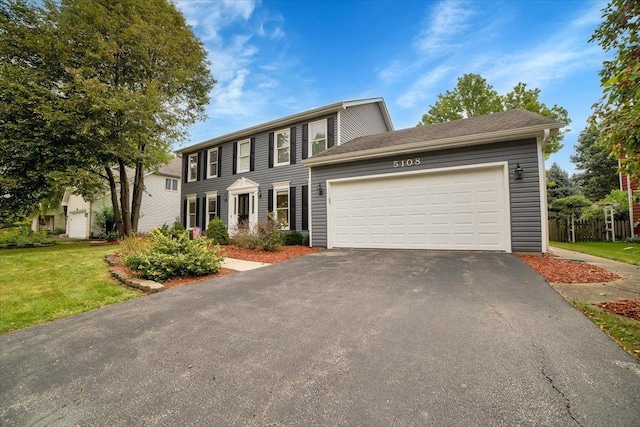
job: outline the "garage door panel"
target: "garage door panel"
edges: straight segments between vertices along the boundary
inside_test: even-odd
[[[383,248],[461,249],[468,250],[508,250],[508,202],[505,198],[505,188],[503,166],[489,168],[481,168],[445,173],[429,173],[331,183],[329,210],[329,230],[332,246],[339,247]]]

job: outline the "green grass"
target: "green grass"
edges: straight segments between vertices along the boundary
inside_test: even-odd
[[[593,322],[603,330],[611,337],[622,347],[633,356],[640,361],[640,322],[620,316],[616,315],[601,308],[590,305],[585,303],[573,301],[573,304]]]
[[[623,262],[636,265],[640,265],[640,244],[636,243],[612,242],[578,242],[574,243],[566,242],[558,242],[552,241],[549,245],[565,249]]]
[[[104,255],[115,250],[114,246],[90,247],[87,241],[79,243],[61,243],[53,247],[0,250],[0,330],[0,334],[60,318],[66,317],[140,296],[140,292],[126,288],[110,277]]]

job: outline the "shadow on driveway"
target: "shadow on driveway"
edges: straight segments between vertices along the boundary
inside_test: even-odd
[[[640,415],[640,365],[558,295],[539,275],[511,254],[372,250],[332,250],[146,297],[0,337],[0,424],[5,425],[290,425],[597,425],[636,426]]]

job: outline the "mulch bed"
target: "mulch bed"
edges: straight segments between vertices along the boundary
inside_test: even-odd
[[[620,300],[602,303],[597,305],[618,315],[630,318],[640,322],[640,300],[631,300],[627,299],[625,300]]]
[[[547,253],[542,256],[538,255],[518,254],[519,258],[544,277],[547,281],[555,283],[589,283],[608,282],[621,279],[622,277],[592,264],[563,259]]]
[[[221,245],[222,253],[225,257],[257,262],[270,263],[277,263],[292,258],[319,252],[323,248],[313,248],[305,246],[282,246],[276,251],[270,252],[246,249],[231,245],[227,245],[222,247]]]
[[[282,246],[277,251],[271,252],[245,249],[230,245],[221,246],[221,252],[225,257],[266,263],[277,263],[292,258],[318,252],[323,248],[312,248],[304,246]],[[191,284],[224,276],[235,272],[235,270],[226,268],[222,268],[218,273],[209,275],[181,277],[174,278],[162,283],[166,289],[171,289]],[[119,255],[115,255],[118,263],[115,267],[121,272],[131,276],[136,276],[136,272],[128,269],[121,263]]]

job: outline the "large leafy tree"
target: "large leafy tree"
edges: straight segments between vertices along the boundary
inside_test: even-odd
[[[24,210],[61,187],[71,185],[86,197],[96,194],[101,183],[107,182],[118,230],[124,234],[136,230],[144,184],[144,172],[169,160],[171,146],[186,136],[188,126],[203,117],[210,89],[215,82],[209,73],[205,50],[175,6],[166,0],[77,0],[45,1],[42,7],[19,0],[2,1],[2,31],[0,35],[0,100],[12,106],[0,114],[0,153],[2,160],[2,209],[23,205]],[[40,189],[38,193],[30,195],[32,189]]]
[[[540,89],[527,89],[526,83],[518,83],[511,92],[501,96],[493,88],[482,76],[475,74],[466,74],[459,78],[455,88],[438,95],[438,99],[429,109],[427,113],[423,115],[419,125],[443,122],[519,108],[528,110],[567,124],[570,123],[567,110],[562,107],[555,105],[548,107],[539,101]],[[551,137],[545,148],[546,156],[558,151],[562,146],[563,133],[559,133]]]
[[[636,0],[611,0],[602,11],[604,21],[595,31],[590,41],[598,42],[605,51],[614,54],[613,58],[604,62],[600,75],[604,94],[601,100],[595,105],[592,119],[602,131],[599,140],[609,148],[616,157],[622,160],[622,172],[640,178],[640,3]]]
[[[617,188],[619,184],[617,169],[618,169],[618,161],[609,155],[610,151],[597,142],[597,138],[599,134],[598,129],[592,125],[584,129],[580,134],[578,138],[578,143],[575,148],[575,154],[571,156],[571,160],[581,172],[573,176],[574,181],[579,185],[582,193],[590,200],[600,200],[610,193],[611,190]]]
[[[554,162],[546,171],[547,187],[547,203],[549,210],[549,219],[555,220],[565,218],[566,216],[558,206],[557,203],[553,205],[556,200],[568,198],[579,194],[579,189],[567,172]]]

